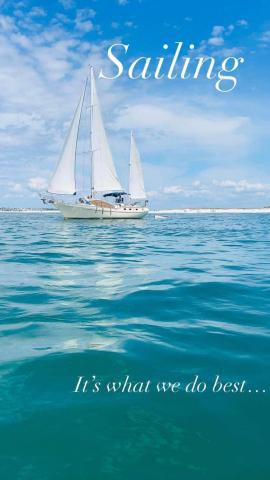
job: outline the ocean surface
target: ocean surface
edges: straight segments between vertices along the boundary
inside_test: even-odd
[[[257,214],[173,215],[157,220],[151,214],[143,220],[107,221],[65,221],[57,214],[1,213],[0,218],[1,231],[0,370],[0,478],[4,480],[162,480],[254,480],[270,480],[269,432],[270,402],[269,350],[270,314],[270,216]],[[151,380],[149,392],[107,392],[106,385],[111,382],[124,381],[126,377],[134,384]],[[212,386],[217,374],[222,382],[246,382],[242,392],[212,392]],[[156,386],[161,381],[180,382],[180,391],[157,392]],[[184,387],[196,377],[207,385],[205,391],[186,392]],[[73,391],[80,376],[89,380],[89,388],[85,393]],[[94,392],[93,374],[100,385],[100,392]]]

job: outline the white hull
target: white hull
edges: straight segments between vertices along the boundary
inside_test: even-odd
[[[145,207],[126,205],[114,205],[110,208],[102,208],[98,206],[93,205],[79,204],[74,205],[61,202],[55,202],[54,205],[63,215],[67,219],[139,219],[144,217],[148,213],[149,209]]]

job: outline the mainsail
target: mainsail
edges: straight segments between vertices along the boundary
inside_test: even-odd
[[[107,138],[104,126],[97,94],[93,69],[92,66],[90,71],[91,89],[91,139],[92,161],[91,187],[93,196],[93,192],[106,192],[121,191],[123,190],[117,175]]]
[[[85,85],[85,86],[71,124],[69,130],[62,152],[55,171],[48,187],[48,192],[56,194],[74,194],[76,190],[75,168],[76,164],[76,152],[78,135],[82,110],[83,106],[87,83],[87,79]]]
[[[143,174],[140,159],[140,155],[138,151],[133,133],[131,131],[130,152],[130,162],[129,167],[130,165],[129,176],[129,194],[132,199],[137,199],[139,200],[146,199],[145,187],[144,186]]]
[[[104,126],[96,88],[93,67],[90,67],[90,126],[91,148],[91,197],[96,192],[121,192],[123,189],[117,175],[107,138]],[[73,118],[62,152],[55,171],[49,185],[48,192],[56,194],[72,194],[76,193],[76,157],[77,143],[81,117],[87,85],[89,79],[87,79],[83,92]]]

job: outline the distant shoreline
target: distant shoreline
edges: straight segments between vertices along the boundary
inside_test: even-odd
[[[0,213],[60,213],[59,211],[55,209],[43,208],[15,208],[1,207],[0,209]]]
[[[270,207],[252,208],[217,208],[215,207],[211,208],[184,208],[168,209],[152,210],[148,213],[153,214],[201,214],[205,213],[209,214],[232,213],[270,213]],[[48,208],[14,208],[2,207],[0,209],[0,213],[53,213],[60,214],[59,210]]]
[[[215,207],[211,208],[190,208],[164,209],[148,212],[155,214],[176,214],[181,213],[181,214],[185,213],[189,214],[200,213],[213,213],[217,214],[224,213],[270,213],[270,207],[252,208],[218,208]]]

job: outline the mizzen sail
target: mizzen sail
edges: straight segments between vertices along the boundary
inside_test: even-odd
[[[48,187],[48,192],[56,194],[74,194],[76,191],[76,178],[75,174],[76,158],[76,152],[79,128],[87,83],[87,80],[78,105],[71,123],[65,143],[60,157],[55,171]]]
[[[129,194],[132,199],[136,199],[141,200],[146,199],[146,194],[144,184],[143,174],[140,159],[140,155],[136,145],[135,139],[133,134],[131,131],[130,152],[130,160],[129,167],[130,165],[129,176]]]

